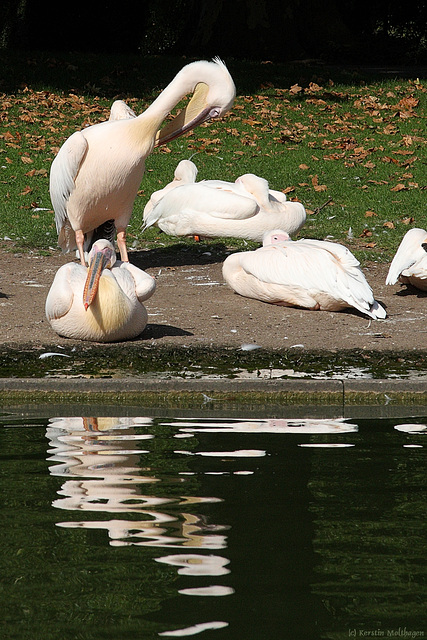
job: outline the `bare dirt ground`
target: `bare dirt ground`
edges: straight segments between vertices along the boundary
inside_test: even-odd
[[[308,350],[322,350],[361,349],[385,351],[399,351],[425,349],[427,333],[427,294],[400,285],[386,286],[385,281],[388,265],[374,263],[364,267],[364,272],[374,292],[375,298],[386,306],[388,317],[382,321],[374,321],[354,311],[332,313],[274,306],[235,295],[223,281],[221,272],[222,260],[207,251],[203,252],[197,247],[174,252],[137,251],[130,254],[130,261],[156,278],[157,288],[153,297],[145,303],[149,316],[147,328],[134,343],[183,346],[240,347],[245,344],[255,344],[266,349],[281,350],[293,347]],[[47,257],[32,253],[10,253],[10,243],[0,246],[0,345],[32,345],[36,348],[46,345],[71,345],[73,341],[57,336],[50,327],[44,313],[45,300],[57,268],[74,257],[56,253]]]

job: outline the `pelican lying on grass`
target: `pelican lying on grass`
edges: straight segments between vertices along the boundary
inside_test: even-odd
[[[198,171],[196,166],[191,160],[183,160],[178,163],[174,173],[174,179],[163,188],[157,191],[152,194],[144,209],[144,222],[149,213],[153,208],[163,197],[170,190],[185,184],[195,183]]]
[[[374,319],[387,317],[384,308],[374,300],[372,291],[356,259],[348,249],[341,245],[326,241],[310,240],[292,241],[287,233],[282,230],[275,230],[265,234],[262,247],[254,251],[235,253],[227,257],[223,265],[223,276],[228,285],[236,292],[241,295],[277,305],[302,307],[314,310],[338,311],[345,308],[352,307]]]
[[[143,304],[155,291],[155,281],[151,276],[129,263],[116,261],[116,254],[113,245],[106,240],[98,240],[93,246],[88,256],[89,268],[73,262],[63,265],[57,272],[47,297],[45,308],[46,316],[53,329],[60,335],[70,338],[102,342],[109,342],[130,339],[140,335],[147,323],[147,312]]]
[[[109,121],[136,118],[136,113],[122,100],[115,100],[112,105],[110,111]]]
[[[406,233],[399,246],[390,266],[386,281],[387,286],[395,284],[399,281],[404,284],[409,284],[423,291],[427,291],[427,231],[419,228],[413,228]]]
[[[73,134],[62,146],[52,164],[50,176],[50,193],[54,209],[59,244],[64,251],[79,250],[80,260],[84,266],[84,250],[85,236],[107,221],[113,220],[117,233],[117,241],[122,261],[128,261],[126,242],[126,229],[130,219],[135,198],[144,173],[145,160],[156,145],[165,144],[210,119],[219,117],[231,108],[235,95],[235,85],[223,62],[216,58],[213,62],[200,61],[187,64],[151,105],[139,116],[133,118],[131,113],[123,114],[123,104],[118,106],[119,115],[113,113],[113,119],[86,128]],[[166,117],[182,98],[190,92],[194,92],[187,106],[159,132],[161,125]]]
[[[160,192],[155,192],[144,211],[144,229],[155,224],[167,234],[178,236],[235,237],[261,242],[265,232],[278,227],[282,228],[290,234],[296,233],[305,223],[306,213],[304,206],[298,202],[288,202],[284,193],[269,189],[268,181],[253,174],[244,174],[233,183],[216,180],[210,180],[177,185],[173,189],[173,182]]]

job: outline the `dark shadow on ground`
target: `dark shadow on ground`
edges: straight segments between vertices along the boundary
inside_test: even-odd
[[[174,326],[169,325],[153,324],[148,324],[144,330],[141,334],[137,339],[140,340],[158,339],[162,338],[166,336],[190,336],[194,335],[193,333]]]
[[[425,298],[427,297],[427,291],[423,291],[411,285],[404,285],[406,286],[394,294],[400,297],[415,296],[420,299]]]
[[[197,265],[214,264],[219,262],[223,262],[229,251],[226,245],[221,243],[216,243],[214,247],[208,245],[200,244],[188,245],[183,243],[169,247],[155,248],[143,251],[137,251],[130,253],[130,262],[139,268],[144,270],[148,268],[159,267],[171,267],[187,265]]]

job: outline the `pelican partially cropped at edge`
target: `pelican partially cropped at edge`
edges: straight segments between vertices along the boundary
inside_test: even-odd
[[[88,127],[71,135],[62,146],[52,164],[50,175],[50,191],[55,217],[59,245],[65,252],[78,248],[81,264],[84,265],[84,246],[85,236],[108,220],[113,220],[117,234],[117,242],[122,261],[128,261],[126,242],[126,229],[130,219],[135,198],[144,173],[145,160],[155,146],[167,143],[210,119],[220,117],[230,109],[234,101],[235,93],[234,83],[224,63],[218,59],[211,62],[205,61],[194,62],[185,66],[147,109],[137,117],[120,117]],[[160,130],[163,121],[180,100],[190,92],[194,92],[187,106]]]
[[[157,192],[152,196],[144,211],[144,229],[156,224],[166,234],[178,236],[235,237],[261,242],[265,232],[280,227],[290,234],[295,234],[306,222],[306,210],[300,202],[287,201],[284,193],[270,189],[267,179],[252,174],[244,174],[233,183],[217,180],[190,182],[166,190],[158,200]]]
[[[278,229],[265,234],[262,247],[254,251],[234,253],[227,257],[223,265],[223,276],[228,285],[238,294],[265,302],[285,306],[296,306],[314,310],[338,311],[347,308],[352,307],[374,319],[386,317],[385,309],[376,301],[356,258],[346,247],[332,242],[306,239],[292,241],[287,233]]]
[[[128,262],[116,261],[115,249],[109,241],[102,239],[95,242],[88,256],[89,268],[75,262],[66,263],[57,272],[47,297],[45,308],[46,316],[51,326],[59,335],[70,338],[101,342],[109,342],[130,339],[139,335],[146,326],[148,317],[143,303],[154,293],[156,285],[154,278]]]
[[[386,280],[386,285],[391,285],[395,284],[399,281],[403,284],[409,284],[423,291],[427,291],[427,231],[420,228],[413,228],[406,233],[401,242],[391,263]]]

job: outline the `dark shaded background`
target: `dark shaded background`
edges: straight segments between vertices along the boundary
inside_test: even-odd
[[[418,0],[404,3],[399,0],[347,0],[246,0],[174,0],[127,0],[121,5],[115,0],[95,0],[87,2],[59,3],[55,0],[3,0],[0,9],[0,48],[22,50],[100,52],[185,55],[198,57],[218,55],[243,59],[285,61],[308,58],[320,59],[326,62],[424,64],[427,60],[427,4]]]

